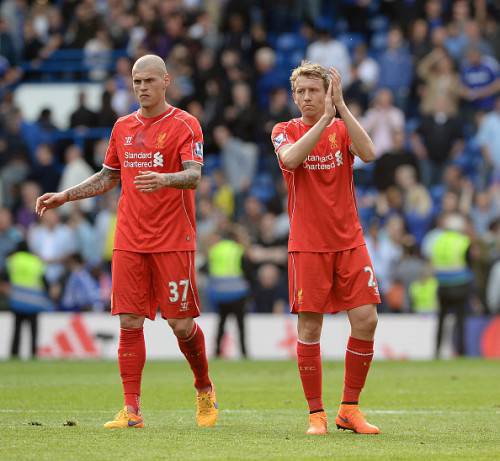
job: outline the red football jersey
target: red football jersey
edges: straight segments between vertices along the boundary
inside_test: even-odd
[[[353,167],[354,157],[349,148],[351,141],[343,120],[335,119],[324,131],[315,147],[302,164],[294,170],[286,170],[278,156],[278,160],[288,187],[288,210],[290,222],[289,251],[312,252],[335,252],[357,247],[365,243],[357,212],[353,179]],[[311,127],[303,123],[302,119],[299,118],[277,124],[272,131],[272,140],[276,153],[286,145],[293,144],[303,136]]]
[[[134,178],[142,171],[152,171],[160,173],[172,173],[183,171],[182,162],[191,161],[203,164],[203,135],[198,121],[188,113],[175,107],[170,107],[168,111],[154,118],[144,118],[137,111],[116,121],[114,126],[103,166],[107,168],[120,171],[122,188],[118,208],[114,249],[148,253],[195,250],[196,244],[195,209],[195,190],[166,187],[151,193],[140,192],[134,185]]]

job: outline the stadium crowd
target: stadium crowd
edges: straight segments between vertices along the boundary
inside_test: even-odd
[[[432,312],[437,310],[437,283],[429,262],[428,246],[441,226],[444,213],[456,212],[466,219],[464,231],[472,241],[470,263],[474,278],[468,310],[476,314],[500,311],[500,79],[498,64],[500,53],[499,13],[494,3],[486,0],[325,1],[275,0],[271,2],[243,0],[59,0],[49,1],[3,0],[0,13],[0,266],[8,276],[8,258],[22,241],[46,264],[44,274],[50,298],[58,310],[102,310],[109,307],[110,267],[118,190],[103,197],[65,205],[60,212],[50,210],[39,220],[33,209],[40,192],[60,190],[79,182],[101,168],[111,127],[117,118],[138,108],[131,89],[131,66],[136,58],[150,52],[164,57],[173,80],[168,93],[169,102],[192,113],[201,121],[205,138],[205,172],[197,193],[199,288],[209,311],[210,249],[224,235],[244,248],[243,273],[250,287],[249,309],[254,312],[286,312],[288,300],[286,281],[288,224],[285,189],[270,139],[273,124],[298,116],[290,96],[289,72],[304,59],[337,68],[342,76],[346,101],[375,142],[377,158],[373,164],[355,163],[358,208],[383,299],[379,312]],[[42,109],[37,121],[27,121],[14,98],[22,82],[43,83],[62,80],[70,82],[90,81],[102,85],[102,107],[97,111],[88,109],[85,92],[80,94],[78,107],[68,122],[69,131],[53,123],[51,109]],[[73,66],[56,66],[72,54],[78,57]]]

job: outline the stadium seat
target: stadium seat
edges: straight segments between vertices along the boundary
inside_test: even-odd
[[[355,49],[359,44],[364,42],[364,39],[361,33],[345,33],[340,35],[336,38],[347,47],[350,54],[351,55],[352,55]]]
[[[255,197],[265,203],[272,199],[275,195],[276,192],[272,176],[267,173],[260,173],[255,177],[250,190],[250,195]]]

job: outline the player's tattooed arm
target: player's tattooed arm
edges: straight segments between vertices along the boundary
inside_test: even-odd
[[[102,194],[117,186],[120,180],[120,171],[103,167],[100,171],[79,184],[64,191],[68,202],[91,197]]]
[[[173,173],[158,173],[150,171],[139,171],[139,175],[135,177],[134,182],[137,189],[142,192],[153,192],[164,187],[170,187],[180,189],[196,189],[201,178],[201,164],[193,161],[187,161],[182,163],[185,170]]]
[[[101,171],[95,174],[79,184],[61,192],[44,194],[37,198],[35,210],[40,216],[48,209],[56,208],[67,202],[91,197],[105,193],[116,186],[120,180],[120,172],[117,170],[113,170],[104,167]]]

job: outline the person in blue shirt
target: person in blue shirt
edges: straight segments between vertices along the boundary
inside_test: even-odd
[[[477,47],[470,47],[467,51],[466,58],[466,62],[461,70],[462,92],[464,98],[470,102],[474,110],[490,111],[494,108],[495,102],[495,96],[500,90],[499,66],[497,61],[492,57],[482,55],[480,51]]]

